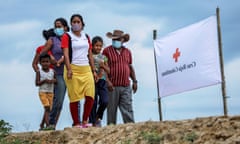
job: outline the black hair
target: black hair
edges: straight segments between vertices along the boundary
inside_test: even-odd
[[[55,32],[54,34],[54,30],[55,29],[51,28],[47,30],[43,30],[42,33],[42,34],[46,41],[47,40],[51,37],[54,36],[56,36]]]
[[[50,60],[50,55],[47,53],[42,53],[41,55],[40,53],[39,60],[40,61],[44,58],[49,58]]]
[[[96,44],[98,41],[102,43],[103,43],[103,39],[99,36],[95,36],[92,40],[92,45]]]
[[[54,24],[55,26],[57,21],[61,22],[61,24],[65,27],[67,27],[67,31],[69,31],[69,27],[67,22],[66,19],[65,19],[61,17],[59,18],[57,18],[54,22]]]
[[[76,17],[77,17],[81,20],[82,24],[82,30],[84,28],[85,24],[81,15],[79,14],[73,14],[70,19],[71,24],[75,16]]]

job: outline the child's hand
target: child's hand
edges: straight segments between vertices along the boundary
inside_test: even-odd
[[[56,65],[58,67],[60,67],[61,63],[57,62]]]
[[[44,81],[49,84],[51,83],[51,80],[47,79]]]
[[[99,62],[100,67],[103,68],[104,66],[104,62],[105,61],[101,60]]]
[[[108,89],[109,91],[113,91],[114,89],[114,87],[111,81],[108,80],[107,83]]]
[[[58,62],[54,59],[51,59],[51,64],[56,65],[57,63]]]
[[[93,71],[93,76],[96,83],[99,79],[97,75],[96,71]]]
[[[46,79],[45,82],[49,84],[54,83],[54,81],[52,80]]]

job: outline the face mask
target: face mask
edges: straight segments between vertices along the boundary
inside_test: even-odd
[[[81,30],[81,26],[78,24],[73,24],[71,28],[72,28],[72,31],[80,31]]]
[[[120,41],[114,40],[113,39],[112,44],[113,47],[118,49],[121,48],[122,44],[122,42]]]
[[[62,28],[56,28],[55,27],[54,32],[57,36],[62,36],[64,33],[64,29]]]

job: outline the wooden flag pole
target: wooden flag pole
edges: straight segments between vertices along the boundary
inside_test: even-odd
[[[162,113],[161,102],[161,98],[159,93],[159,89],[158,76],[157,64],[156,59],[156,54],[154,49],[154,56],[155,64],[156,76],[157,86],[158,100],[158,104],[159,116],[159,120],[162,121]],[[156,40],[157,36],[157,30],[153,30],[153,40]]]
[[[222,94],[223,102],[224,112],[224,116],[227,116],[228,115],[227,104],[226,88],[225,78],[224,73],[224,65],[223,61],[222,46],[221,30],[220,23],[220,13],[219,15],[220,11],[218,7],[217,7],[216,11],[217,17],[217,21],[218,37],[218,42],[219,50],[220,66],[221,71],[222,85]]]

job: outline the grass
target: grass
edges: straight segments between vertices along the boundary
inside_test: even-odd
[[[191,133],[187,133],[184,137],[185,142],[186,141],[193,142],[198,138],[197,134],[194,132],[189,132]]]
[[[140,134],[141,138],[142,136],[144,140],[147,141],[148,144],[159,144],[161,142],[162,138],[157,132],[148,132],[142,131]]]
[[[122,142],[120,143],[123,144],[131,144],[133,142],[131,141],[133,140],[127,139]]]
[[[7,122],[3,120],[0,120],[0,143],[3,144],[40,144],[40,142],[31,142],[27,140],[23,140],[15,138],[16,139],[6,139],[6,137],[10,134],[12,129],[12,125],[11,125]]]

